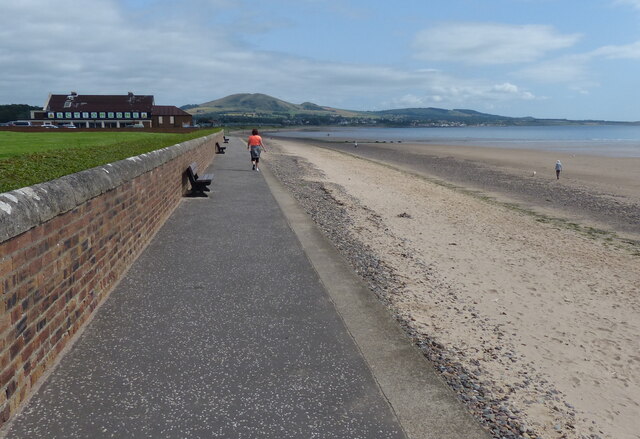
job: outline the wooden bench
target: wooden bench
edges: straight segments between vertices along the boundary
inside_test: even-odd
[[[202,176],[198,176],[197,171],[197,165],[195,162],[190,164],[186,171],[188,177],[191,185],[191,189],[190,196],[207,196],[203,193],[211,190],[208,187],[211,183],[213,179],[213,174],[206,174]]]
[[[223,135],[224,143],[228,143],[229,141],[229,137],[228,139],[225,135],[224,137]]]
[[[224,154],[226,149],[226,147],[224,146],[220,146],[218,142],[217,141],[215,145],[216,147],[216,153],[219,154]]]

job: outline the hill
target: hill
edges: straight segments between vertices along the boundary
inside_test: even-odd
[[[514,123],[516,119],[504,116],[482,113],[473,110],[459,109],[450,110],[430,107],[428,108],[410,108],[386,110],[374,112],[381,117],[401,121],[422,121],[459,123],[463,123],[468,125],[487,124],[505,124]]]
[[[280,112],[286,113],[300,110],[299,106],[262,94],[234,94],[223,98],[201,104],[193,110],[195,110],[195,114],[203,112],[215,112],[219,111],[230,112],[263,112],[267,113]]]
[[[245,93],[230,95],[226,97],[196,105],[186,105],[181,108],[193,115],[197,122],[209,122],[226,125],[241,124],[301,125],[323,125],[344,123],[345,120],[352,120],[356,118],[368,118],[372,117],[364,113],[345,110],[340,110],[329,107],[323,107],[310,102],[305,102],[299,105],[287,102],[264,94],[256,93],[252,94]]]
[[[579,124],[595,124],[612,123],[603,121],[574,121],[563,119],[539,119],[528,117],[516,118],[483,113],[469,109],[409,108],[378,111],[353,111],[325,107],[309,102],[294,104],[263,94],[254,94],[242,93],[229,96],[197,105],[186,105],[181,108],[193,115],[198,122],[209,122],[222,125],[245,124],[280,125],[362,125],[401,126],[452,126],[485,125],[499,126],[506,125],[556,125]]]

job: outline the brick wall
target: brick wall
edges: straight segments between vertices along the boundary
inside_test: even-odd
[[[189,185],[183,171],[194,160],[203,171],[215,155],[215,141],[222,142],[221,133],[65,177],[46,183],[6,193],[0,195],[0,426],[12,415],[70,340],[110,291],[179,203]]]

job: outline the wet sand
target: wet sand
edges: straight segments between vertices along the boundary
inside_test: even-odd
[[[558,155],[554,153],[481,148],[440,147],[429,145],[349,144],[267,139],[269,149],[263,160],[284,183],[390,310],[468,407],[497,437],[586,438],[640,438],[640,432],[640,271],[639,232],[640,160]],[[560,180],[556,180],[553,165],[558,158],[566,166]]]

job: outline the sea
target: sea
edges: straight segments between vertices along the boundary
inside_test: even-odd
[[[301,138],[358,142],[428,143],[440,145],[461,146],[494,147],[510,149],[528,149],[553,151],[571,154],[585,154],[612,157],[640,157],[640,126],[632,125],[569,125],[565,126],[542,126],[492,127],[488,126],[460,127],[389,128],[375,127],[338,127],[270,132],[268,134],[278,137]]]

